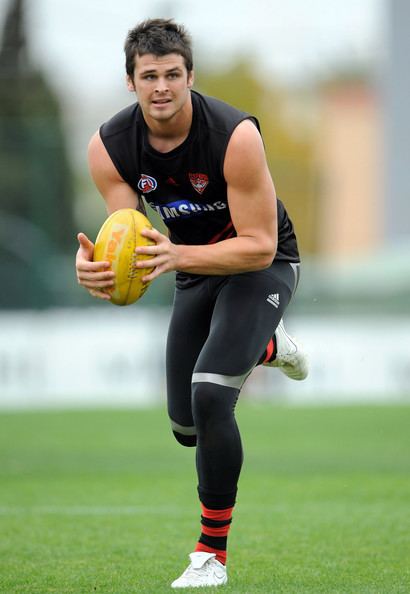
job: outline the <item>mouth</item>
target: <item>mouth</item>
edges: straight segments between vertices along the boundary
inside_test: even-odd
[[[171,102],[171,99],[156,99],[152,101],[153,104],[159,106],[166,105]]]

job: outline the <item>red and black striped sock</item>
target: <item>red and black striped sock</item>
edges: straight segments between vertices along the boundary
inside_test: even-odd
[[[274,335],[270,340],[264,352],[258,362],[258,364],[262,364],[266,363],[271,362],[276,358],[277,349],[276,348],[276,341]]]
[[[217,560],[225,565],[227,554],[227,538],[232,520],[232,513],[233,507],[222,509],[210,509],[206,507],[201,503],[202,512],[201,519],[201,534],[194,552],[201,551],[215,553]]]

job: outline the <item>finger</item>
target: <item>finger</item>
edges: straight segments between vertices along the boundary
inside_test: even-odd
[[[108,275],[111,274],[114,276],[114,273],[110,270],[106,270],[110,268],[110,262],[106,261],[99,261],[95,262],[86,260],[79,259],[76,264],[77,271],[91,272],[94,273],[102,272]]]
[[[81,278],[78,278],[78,283],[82,286],[86,287],[87,289],[108,288],[112,288],[115,284],[112,280],[106,281],[95,281],[94,279],[90,280]]]
[[[160,239],[161,237],[165,237],[157,230],[153,228],[152,229],[146,228],[145,228],[141,230],[141,235],[145,237],[149,238],[153,240],[157,243]]]
[[[89,291],[90,295],[96,298],[108,301],[111,299],[110,295],[102,291],[100,291],[93,289],[89,289]]]
[[[161,252],[161,247],[157,245],[152,245],[154,246],[139,246],[134,250],[137,255],[155,255]]]
[[[142,282],[145,283],[151,282],[159,276],[164,272],[166,272],[165,268],[160,266],[156,266],[153,271],[146,275],[141,278]]]
[[[134,264],[134,268],[137,269],[150,269],[162,264],[166,261],[166,259],[164,255],[157,255],[154,257],[149,259],[139,260]]]
[[[81,232],[77,234],[77,238],[81,246],[86,248],[87,249],[95,247],[92,241],[83,233]]]
[[[105,280],[109,280],[113,281],[115,277],[115,273],[110,270],[104,271],[86,270],[81,268],[77,268],[77,278],[87,280],[94,280],[98,281]]]
[[[162,258],[158,258],[149,262],[155,262],[153,269],[147,271],[147,273],[141,278],[142,282],[149,282],[153,280],[162,274],[171,270],[167,259]]]

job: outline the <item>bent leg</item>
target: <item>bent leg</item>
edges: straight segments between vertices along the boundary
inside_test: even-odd
[[[191,395],[191,387],[192,373],[199,354],[209,334],[209,327],[212,314],[212,306],[210,302],[206,278],[191,287],[183,288],[176,288],[173,309],[168,334],[166,352],[166,366],[168,411],[174,436],[183,446],[196,446],[196,431],[192,414]]]

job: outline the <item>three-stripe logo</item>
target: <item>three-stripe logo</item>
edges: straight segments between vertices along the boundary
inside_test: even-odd
[[[270,294],[267,298],[267,302],[274,306],[276,308],[278,308],[280,304],[280,297],[278,293],[274,293],[276,294]]]

